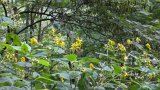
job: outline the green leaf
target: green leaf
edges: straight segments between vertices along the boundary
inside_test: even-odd
[[[6,43],[8,44],[12,44],[14,46],[20,46],[21,45],[21,41],[18,35],[9,33],[10,34],[6,34]]]
[[[57,47],[53,47],[54,51],[59,54],[62,54],[66,52],[61,48]]]
[[[65,78],[63,79],[68,79],[69,81],[69,74],[65,73],[60,73],[59,76]]]
[[[21,51],[24,53],[30,52],[31,50],[31,48],[28,44],[24,43],[21,47]]]
[[[39,57],[43,57],[48,55],[48,52],[40,52],[38,53],[37,53],[33,56]]]
[[[137,84],[133,84],[129,86],[130,88],[130,90],[137,90],[141,87]]]
[[[99,59],[95,58],[90,58],[86,57],[80,60],[81,63],[87,63],[91,62],[99,64],[98,63],[101,61]]]
[[[4,77],[5,76],[12,76],[12,74],[10,73],[4,73],[0,74],[0,76]]]
[[[66,58],[70,61],[76,61],[77,59],[77,55],[73,54],[68,54],[70,55],[66,55],[65,58]]]
[[[16,46],[20,46],[21,45],[21,41],[18,35],[14,34],[13,35],[13,45]]]
[[[105,90],[105,88],[100,86],[96,86],[95,88],[94,86],[94,90]]]
[[[21,49],[21,47],[19,46],[12,46],[14,50],[16,50],[20,51]]]
[[[10,86],[11,84],[12,83],[6,82],[0,82],[0,86]]]
[[[132,44],[134,45],[141,50],[143,49],[143,46],[135,42]]]
[[[18,87],[22,87],[25,86],[25,82],[21,81],[17,80],[19,81],[15,81],[14,86]]]
[[[40,76],[34,80],[39,81],[40,81],[44,83],[51,84],[53,83],[53,80],[52,79]]]
[[[81,76],[81,78],[78,83],[79,90],[85,90],[85,85],[86,87],[85,80],[86,73],[82,73]]]
[[[121,67],[116,65],[113,65],[114,69],[114,73],[117,75],[121,73],[122,71]]]
[[[3,47],[5,47],[10,50],[14,51],[15,49],[14,50],[13,46],[6,44],[4,44]]]
[[[46,66],[50,66],[50,63],[47,61],[42,59],[38,61],[38,63],[43,65]]]

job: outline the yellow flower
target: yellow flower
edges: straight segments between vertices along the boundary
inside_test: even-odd
[[[109,40],[108,44],[111,46],[114,46],[115,44],[116,43],[112,40]]]
[[[13,55],[12,59],[15,63],[16,62],[19,60],[14,56]]]
[[[124,45],[119,43],[118,44],[118,49],[123,52],[126,52],[126,49]]]
[[[128,58],[126,54],[124,56],[124,60],[125,62]]]
[[[132,41],[129,39],[127,39],[127,43],[128,45],[132,44]]]
[[[148,53],[147,52],[143,52],[143,56],[146,57],[148,56]]]
[[[58,37],[61,37],[62,36],[61,33],[58,33]]]
[[[86,72],[86,68],[82,68],[81,72],[82,70],[82,72]]]
[[[62,39],[59,41],[59,45],[62,47],[66,46],[65,45],[65,43]]]
[[[22,57],[21,60],[21,62],[25,62],[26,61],[25,57]]]
[[[141,40],[138,36],[136,39],[137,44],[138,43],[142,42],[141,41]]]
[[[82,44],[82,38],[81,40],[78,36],[76,39],[76,41],[77,43]]]
[[[82,40],[80,38],[76,38],[76,42],[75,42],[72,44],[70,49],[74,52],[75,50],[79,50],[81,48],[82,44]]]
[[[94,64],[92,63],[91,62],[89,66],[91,67],[89,68],[93,70],[94,68]]]
[[[31,37],[31,44],[34,45],[38,43],[37,39],[33,37],[32,39]]]
[[[56,31],[57,30],[53,27],[51,31],[51,35],[53,35],[54,37],[54,35]]]
[[[151,49],[151,47],[149,43],[147,43],[146,46],[150,51]]]
[[[123,74],[125,77],[129,75],[128,74],[127,72],[123,72],[125,73]]]
[[[82,47],[81,46],[80,44],[75,42],[75,44],[74,42],[71,46],[71,50],[73,51],[78,50]]]
[[[62,83],[63,81],[64,83],[64,78],[62,77],[60,77]]]
[[[58,45],[59,44],[59,40],[57,36],[56,36],[54,40],[54,42]]]

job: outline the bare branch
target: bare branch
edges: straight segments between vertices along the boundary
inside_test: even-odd
[[[43,21],[52,20],[50,19],[42,19],[40,20],[39,20],[35,22],[34,23],[27,26],[22,29],[18,32],[15,34],[19,34],[24,31],[29,27],[38,23]]]
[[[29,13],[33,13],[42,15],[53,16],[51,14],[41,13],[41,12],[29,11],[24,11],[19,13],[20,14]]]

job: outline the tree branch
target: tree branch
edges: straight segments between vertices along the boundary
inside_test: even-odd
[[[5,12],[5,16],[8,17],[6,8],[4,4],[2,3],[3,8]]]
[[[53,16],[51,14],[41,13],[41,12],[29,11],[24,11],[19,13],[20,14],[29,13],[33,13],[42,15]]]
[[[52,20],[50,19],[42,19],[40,20],[39,20],[35,22],[34,23],[27,26],[22,29],[18,32],[15,34],[19,34],[24,31],[29,27],[38,23],[43,21]]]
[[[53,0],[50,0],[45,11],[43,12],[46,13],[52,1]]]

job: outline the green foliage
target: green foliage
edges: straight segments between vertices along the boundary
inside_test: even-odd
[[[159,0],[26,0],[14,0],[6,2],[5,0],[1,0],[0,3],[2,5],[0,9],[0,79],[0,90],[9,90],[13,89],[18,90],[67,90],[160,90],[160,58],[159,54],[160,44],[160,30],[159,32],[160,24],[159,18],[160,5]]]

